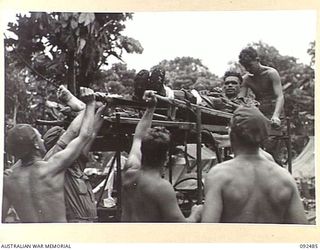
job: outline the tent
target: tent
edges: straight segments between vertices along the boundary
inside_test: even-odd
[[[292,163],[292,174],[294,178],[314,178],[315,176],[315,162],[314,157],[315,151],[314,144],[315,144],[314,140],[314,136],[310,136],[309,138],[309,142],[308,143],[300,154]]]

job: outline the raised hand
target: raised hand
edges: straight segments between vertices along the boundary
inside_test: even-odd
[[[144,93],[143,97],[143,101],[144,99],[148,105],[149,104],[151,106],[156,106],[157,103],[157,99],[155,95],[156,93],[156,91],[150,90],[146,90]]]
[[[281,126],[281,120],[277,117],[272,117],[271,120],[271,126],[272,126],[276,128],[277,128]]]
[[[92,102],[95,101],[95,95],[93,90],[89,88],[83,87],[81,87],[80,90],[80,97],[83,102],[87,104]]]
[[[73,111],[80,111],[84,109],[85,108],[85,104],[82,102],[71,93],[67,88],[62,85],[60,85],[57,91],[57,95],[60,102],[64,104],[69,106]]]

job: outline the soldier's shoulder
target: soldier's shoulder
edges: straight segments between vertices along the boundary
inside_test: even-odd
[[[265,68],[265,72],[269,74],[280,74],[278,72],[275,68],[268,66],[264,66]]]
[[[251,82],[252,82],[252,74],[248,73],[247,72],[244,76],[243,74],[243,79],[242,84],[246,85],[247,84]]]

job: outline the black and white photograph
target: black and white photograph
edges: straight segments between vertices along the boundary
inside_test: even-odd
[[[66,12],[9,11],[3,14],[4,68],[4,128],[2,208],[2,224],[27,223],[207,223],[310,225],[317,225],[316,208],[314,104],[315,92],[316,10],[250,10],[244,11]]]

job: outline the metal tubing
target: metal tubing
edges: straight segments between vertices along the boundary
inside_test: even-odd
[[[288,155],[288,170],[292,175],[292,151],[291,146],[292,148],[291,141],[291,135],[290,118],[288,117],[286,118],[287,126],[287,139]]]
[[[201,145],[202,141],[201,130],[201,109],[199,108],[196,109],[197,125],[197,153],[196,151],[197,157],[196,161],[197,163],[197,184],[198,192],[197,199],[198,197],[197,203],[200,204],[202,203],[202,198],[203,200],[202,193],[202,178],[201,159]]]
[[[173,161],[172,156],[172,150],[170,147],[169,156],[169,161],[167,167],[168,165],[169,173],[169,181],[172,185],[173,179],[172,181],[173,171],[172,166],[173,168],[172,159]]]
[[[101,202],[102,197],[105,190],[105,188],[107,184],[107,182],[109,178],[113,168],[114,168],[114,164],[116,159],[116,153],[113,157],[112,162],[107,175],[105,179],[105,183],[104,184],[101,192],[98,199],[97,203],[97,207],[99,207],[99,203]],[[104,163],[104,167],[106,167],[106,165],[108,162],[107,160],[105,165]]]
[[[121,168],[121,150],[119,140],[120,142],[120,130],[119,132],[120,124],[120,114],[116,114],[116,118],[117,134],[117,138],[118,144],[116,154],[116,159],[117,163],[116,167],[117,171],[117,218],[119,222],[121,218],[122,202],[122,187]]]

